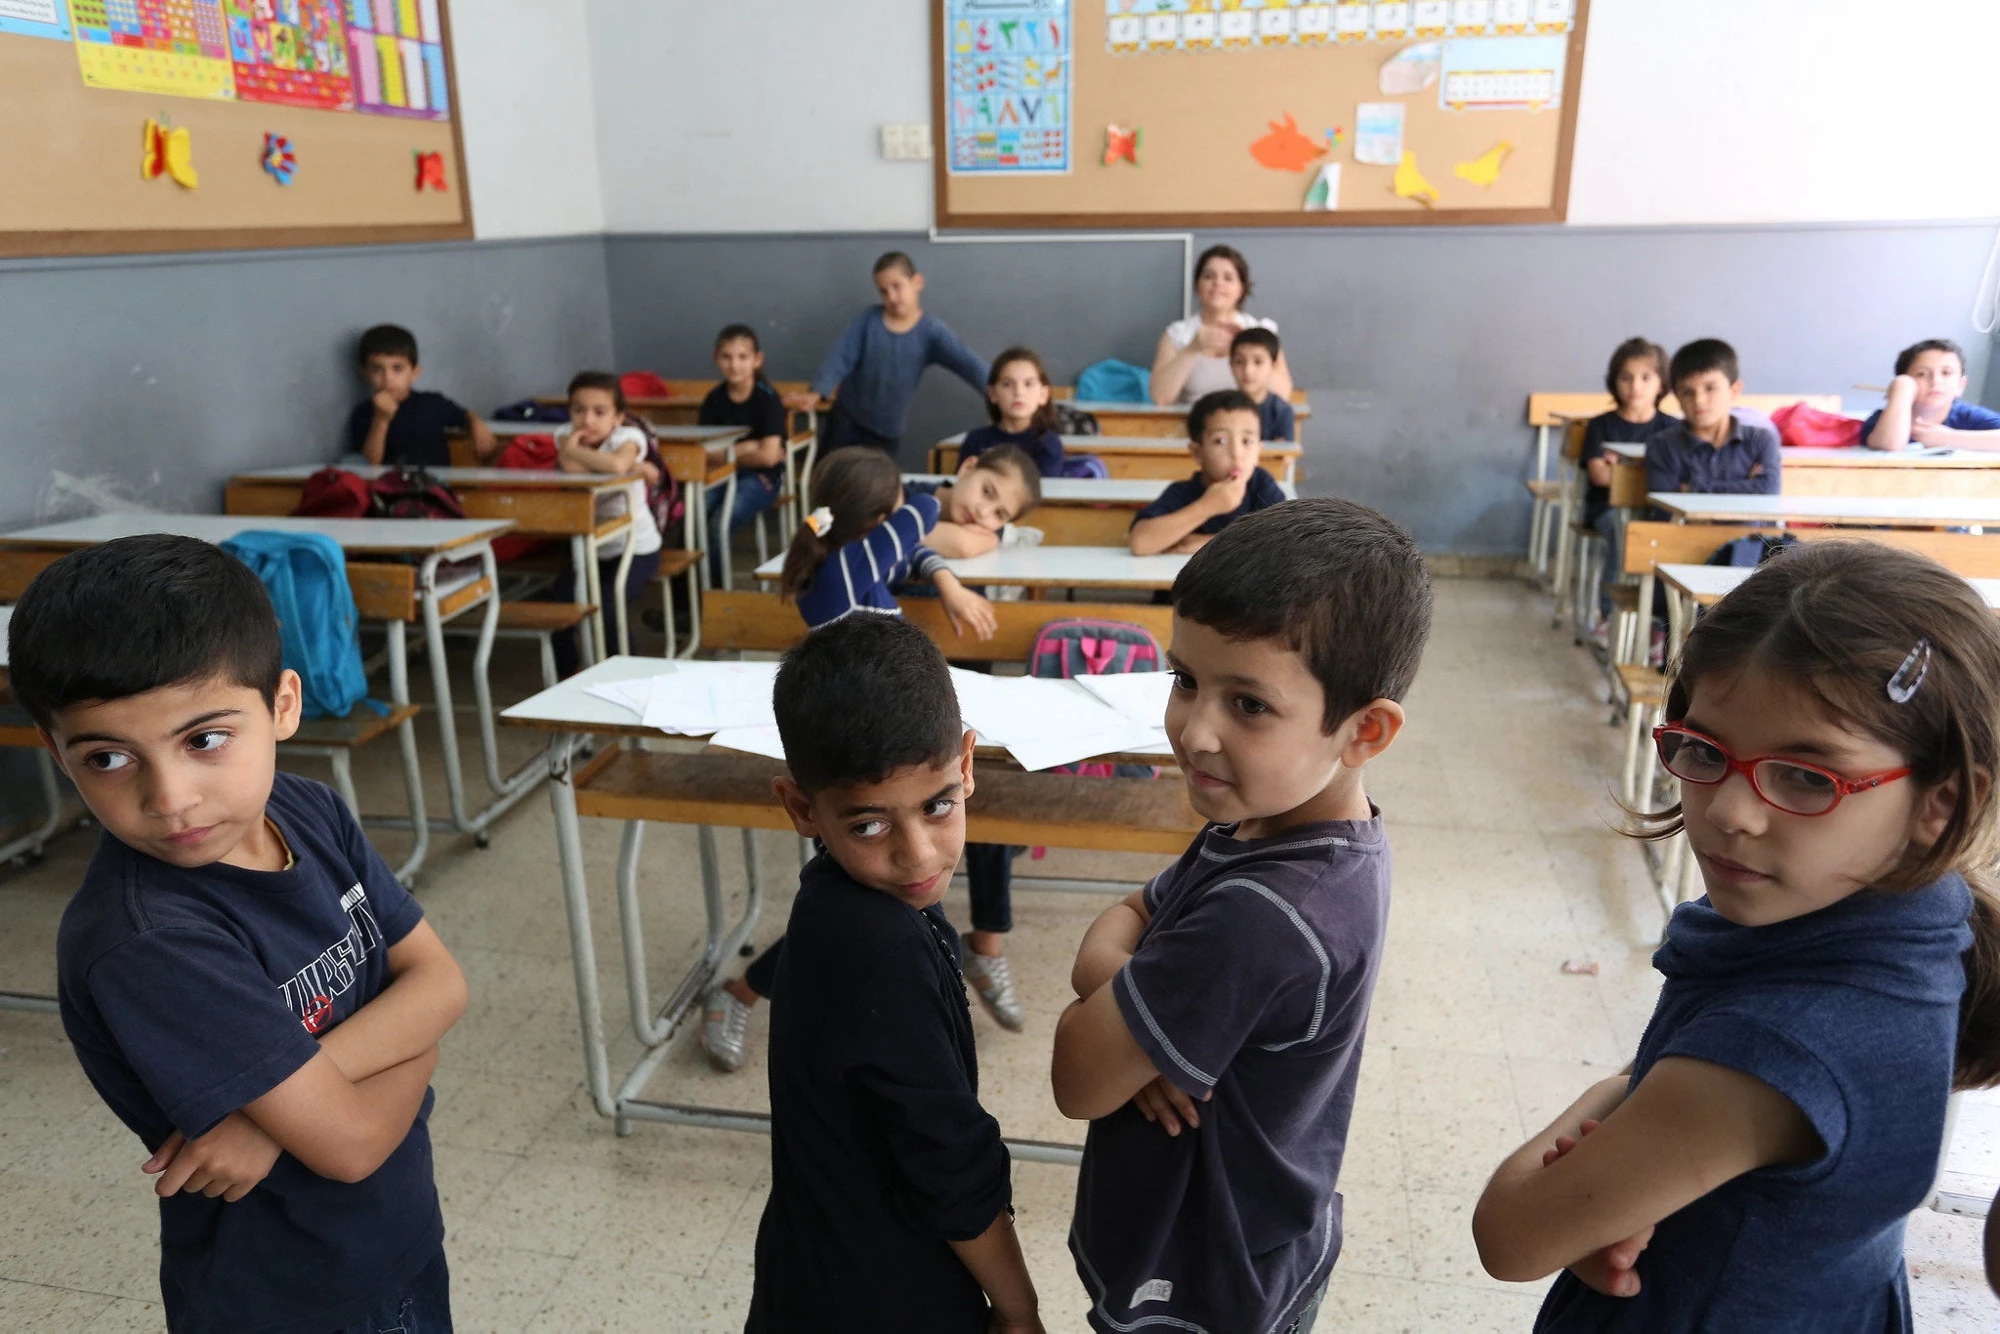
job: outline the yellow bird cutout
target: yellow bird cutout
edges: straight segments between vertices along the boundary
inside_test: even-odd
[[[1512,143],[1502,141],[1477,158],[1455,164],[1453,171],[1458,178],[1482,187],[1491,187],[1497,179],[1504,163],[1513,150]]]
[[[1393,190],[1396,197],[1414,200],[1427,208],[1433,208],[1440,196],[1417,167],[1415,152],[1406,150],[1402,154],[1400,163],[1394,173]]]

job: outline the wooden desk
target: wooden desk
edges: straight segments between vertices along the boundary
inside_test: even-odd
[[[628,482],[603,475],[479,467],[451,467],[427,470],[456,494],[469,519],[511,520],[520,535],[568,540],[572,565],[578,573],[575,601],[599,608],[592,619],[593,661],[609,656],[602,610],[604,606],[597,555],[601,543],[630,527],[630,516],[622,513],[600,518],[599,513],[613,497],[623,498]],[[324,465],[303,464],[237,473],[225,489],[225,512],[231,515],[286,516],[296,509],[305,481]],[[346,469],[371,480],[389,470],[383,466],[354,465]],[[621,556],[618,580],[620,588],[631,559],[629,542]]]
[[[1804,496],[1777,496],[1650,492],[1647,503],[1666,512],[1676,523],[1768,523],[1781,527],[1788,523],[1840,526],[1930,528],[2000,526],[2000,498]]]
[[[1920,497],[2000,498],[2000,453],[1957,451],[1939,455],[1861,449],[1785,448],[1782,452],[1781,494],[1785,496]],[[1613,503],[1619,503],[1620,496],[1633,497],[1644,494],[1643,444],[1617,444],[1606,447],[1614,457]]]
[[[1169,606],[1131,603],[1096,603],[1043,600],[1000,601],[992,604],[997,624],[992,638],[982,641],[957,633],[936,598],[912,597],[901,601],[904,617],[926,633],[952,662],[1025,662],[1040,632],[1051,622],[1075,618],[1129,622],[1147,629],[1164,646],[1172,636],[1172,612]],[[710,647],[722,651],[785,651],[808,633],[796,605],[782,601],[775,592],[726,591],[710,590],[702,596],[703,633]]]
[[[1133,556],[1126,547],[1042,546],[1005,548],[971,558],[947,560],[946,566],[968,586],[1021,586],[1033,589],[1106,588],[1167,590],[1189,558],[1185,555]],[[756,568],[755,578],[768,583],[777,581],[782,570],[783,557],[775,557]]]
[[[643,1093],[670,1051],[672,1039],[753,931],[764,900],[761,874],[749,830],[792,828],[769,786],[785,769],[780,761],[726,753],[690,754],[605,747],[578,768],[575,747],[584,736],[659,736],[620,706],[587,694],[593,684],[658,674],[662,664],[653,660],[615,657],[505,711],[507,723],[549,733],[548,760],[557,857],[573,961],[588,1090],[595,1110],[625,1134],[638,1119],[768,1134],[768,1115],[650,1100]],[[966,808],[969,840],[1178,855],[1203,827],[1179,783],[987,769]],[[652,999],[637,879],[646,822],[696,824],[707,926],[696,958],[662,1006]],[[644,1053],[614,1087],[606,1038],[580,820],[586,816],[624,821],[616,878],[629,1016]],[[733,925],[725,920],[714,828],[742,828],[749,881],[744,911]],[[1075,1164],[1078,1146],[1035,1141],[1008,1141],[1014,1158]]]
[[[1656,566],[1656,573],[1669,598],[1670,616],[1669,658],[1680,650],[1693,621],[1690,608],[1706,608],[1716,604],[1755,573],[1753,568],[1667,563]],[[2000,614],[2000,578],[1973,578],[1967,580],[1990,609]]]
[[[1061,436],[1066,452],[1092,454],[1104,461],[1111,479],[1180,480],[1196,471],[1184,434],[1178,431],[1170,435]],[[1302,448],[1295,442],[1264,442],[1260,464],[1282,483],[1295,484]],[[959,447],[963,442],[965,432],[941,440],[931,451],[930,466],[932,473],[950,473],[956,471]]]
[[[1129,436],[1185,438],[1186,420],[1192,403],[1161,405],[1143,403],[1066,400],[1066,406],[1089,413],[1096,418],[1104,437]],[[1292,401],[1296,421],[1302,423],[1312,415],[1311,405],[1295,396]]]
[[[1117,478],[1104,479],[1044,478],[1040,482],[1042,498],[1038,506],[1018,523],[1042,531],[1044,546],[1115,546],[1125,543],[1136,512],[1156,499],[1167,484],[1157,479]],[[945,483],[954,479],[942,474],[905,474],[904,482]],[[1278,483],[1288,498],[1296,498],[1296,488],[1289,482]]]
[[[497,573],[490,542],[513,528],[512,522],[485,520],[348,519],[124,513],[108,514],[0,534],[0,567],[9,554],[74,550],[129,536],[170,533],[218,544],[251,529],[319,534],[332,539],[348,554],[414,557],[416,565],[349,566],[351,584],[362,569],[376,573],[381,589],[357,585],[357,608],[369,606],[386,627],[391,702],[410,704],[404,626],[421,618],[430,663],[453,827],[484,842],[488,826],[529,791],[541,773],[525,769],[504,777],[498,767],[493,708],[485,670],[498,621]],[[470,811],[461,770],[449,672],[437,668],[447,662],[443,623],[477,607],[484,607],[473,680],[487,780],[497,797],[478,813]],[[417,845],[401,874],[413,875],[427,848],[428,822],[413,805],[412,822]],[[450,563],[478,561],[476,570]]]

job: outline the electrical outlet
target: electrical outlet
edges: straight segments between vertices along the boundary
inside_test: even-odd
[[[928,122],[882,124],[879,128],[881,156],[886,160],[903,161],[925,161],[931,158],[931,136]]]
[[[906,155],[906,146],[905,125],[898,123],[881,125],[880,132],[881,156],[887,160],[903,160]]]

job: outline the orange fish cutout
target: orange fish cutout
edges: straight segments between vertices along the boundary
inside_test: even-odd
[[[1102,165],[1109,167],[1121,161],[1137,166],[1139,162],[1139,151],[1142,129],[1138,127],[1129,129],[1110,123],[1107,127],[1107,140]]]
[[[1327,149],[1301,133],[1292,114],[1287,112],[1281,121],[1267,122],[1270,132],[1252,143],[1250,150],[1252,156],[1261,165],[1269,169],[1304,172],[1314,159],[1325,155]]]

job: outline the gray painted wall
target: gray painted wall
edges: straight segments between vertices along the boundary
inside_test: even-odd
[[[483,411],[548,384],[560,386],[577,367],[611,360],[611,325],[599,237],[528,242],[52,262],[0,261],[0,528],[24,526],[49,513],[82,512],[69,477],[161,509],[217,510],[225,478],[244,467],[333,459],[346,413],[361,395],[352,357],[357,334],[373,322],[405,323],[419,337],[424,384]]]
[[[1746,392],[1841,392],[1858,411],[1874,401],[1852,385],[1887,382],[1895,350],[1921,337],[1952,336],[1967,346],[1975,389],[1986,382],[1987,341],[1971,331],[1968,311],[1990,238],[1989,224],[1721,228],[1425,228],[1198,235],[1197,246],[1228,240],[1248,255],[1257,289],[1249,307],[1278,321],[1297,382],[1311,392],[1315,414],[1306,428],[1305,492],[1350,495],[1399,518],[1433,551],[1512,554],[1524,546],[1529,509],[1520,485],[1533,455],[1524,402],[1530,389],[1588,389],[1601,382],[1604,359],[1621,339],[1640,332],[1668,346],[1711,333],[1734,342],[1742,358]],[[608,237],[605,245],[618,364],[689,376],[707,365],[713,330],[739,319],[760,329],[772,378],[806,378],[847,317],[872,299],[867,270],[883,249],[907,249],[927,275],[926,305],[985,356],[1019,340],[1041,350],[1058,382],[1105,355],[1147,364],[1163,324],[1179,315],[1180,247],[1163,243],[932,244],[919,234]],[[941,371],[926,376],[905,439],[905,463],[916,463],[931,440],[985,420],[980,398]]]

